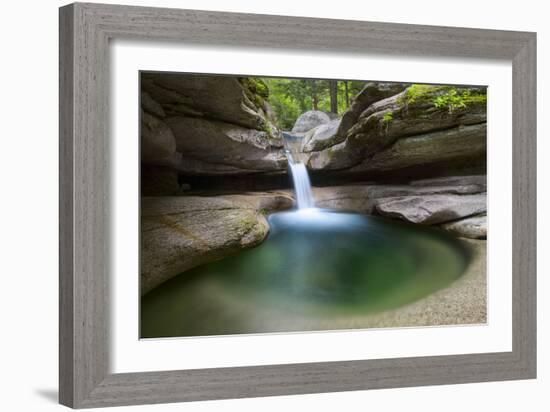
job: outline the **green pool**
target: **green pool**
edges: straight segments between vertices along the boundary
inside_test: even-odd
[[[421,227],[370,216],[317,209],[304,209],[297,211],[278,213],[269,216],[271,230],[269,236],[260,246],[221,260],[198,267],[177,276],[144,296],[141,303],[141,337],[146,338],[322,330],[361,327],[356,318],[366,314],[374,314],[407,305],[447,286],[463,274],[470,260],[468,249],[461,241],[435,229]]]

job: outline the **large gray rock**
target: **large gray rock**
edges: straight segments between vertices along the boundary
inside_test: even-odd
[[[456,195],[481,194],[486,192],[486,187],[477,176],[464,176],[462,177],[435,179],[431,184],[419,185],[419,181],[408,184],[396,184],[376,185],[368,186],[367,194],[368,198],[365,211],[368,213],[372,213],[378,198],[382,202],[387,198],[439,195]],[[436,185],[436,180],[440,182]]]
[[[251,208],[264,214],[266,214],[291,208],[296,205],[293,195],[287,191],[270,191],[268,192],[247,192],[239,194],[230,194],[222,196],[226,199],[233,201],[247,208]]]
[[[266,99],[268,95],[267,86],[259,79],[224,76],[210,76],[162,73],[143,73],[141,103],[144,122],[142,129],[142,163],[169,167],[181,172],[203,175],[243,174],[286,170],[286,161],[282,149],[283,143],[279,132],[271,120],[272,111]]]
[[[486,122],[486,102],[481,90],[478,99],[471,98],[466,106],[458,107],[451,111],[446,107],[438,107],[434,104],[438,98],[448,96],[449,93],[466,92],[471,89],[465,89],[443,86],[422,86],[420,95],[416,96],[419,86],[412,86],[401,93],[377,102],[373,104],[361,114],[357,121],[348,132],[348,138],[352,147],[357,147],[364,150],[368,153],[374,153],[391,144],[400,138],[418,135],[462,125],[468,125]]]
[[[486,193],[481,194],[464,195],[442,194],[418,196],[395,197],[383,198],[379,199],[374,202],[374,210],[380,215],[402,219],[410,222],[429,225],[447,222],[474,215],[486,212]]]
[[[411,186],[420,187],[447,186],[463,187],[466,186],[474,186],[481,191],[486,191],[487,185],[487,178],[485,174],[480,174],[478,175],[469,175],[451,176],[447,176],[415,180],[410,182]]]
[[[356,185],[317,187],[313,188],[313,192],[315,200],[316,207],[362,213],[369,213],[369,207],[370,197],[369,195],[370,185],[358,184]]]
[[[264,98],[255,91],[250,90],[247,82],[241,81],[237,77],[229,76],[213,76],[161,73],[143,73],[141,79],[142,89],[148,93],[153,99],[161,105],[167,116],[187,116],[213,118],[240,125],[247,128],[264,130],[269,123],[263,106],[266,105]]]
[[[147,93],[142,91],[141,94],[140,103],[142,110],[148,113],[157,117],[162,118],[167,117],[161,105],[157,102]]]
[[[356,171],[383,171],[396,170],[413,166],[421,166],[450,161],[464,161],[482,158],[486,152],[486,122],[474,125],[461,126],[417,136],[401,139],[386,149],[379,152],[350,169]]]
[[[482,216],[475,216],[449,223],[443,224],[441,227],[446,230],[451,232],[459,236],[464,237],[475,239],[487,239],[487,215]]]
[[[454,184],[423,186],[418,186],[411,184],[406,185],[404,184],[373,185],[369,187],[368,194],[371,199],[376,199],[392,197],[417,196],[436,194],[474,194],[486,192],[486,188],[481,185],[468,183]]]
[[[362,95],[360,97],[371,104],[366,108],[360,105],[361,99],[357,99],[357,106],[365,109],[358,115],[358,108],[351,108],[343,116],[336,134],[324,138],[319,145],[313,147],[316,139],[308,139],[312,143],[306,148],[312,150],[308,166],[313,170],[348,170],[352,172],[374,171],[381,172],[403,169],[411,166],[429,168],[431,164],[452,161],[451,167],[474,168],[485,165],[486,141],[486,95],[483,89],[465,89],[442,86],[413,86],[392,96],[372,102]],[[452,98],[457,93],[466,95],[463,99],[466,103],[450,108],[440,103]]]
[[[161,164],[176,153],[176,141],[171,129],[163,120],[147,112],[142,111],[141,116],[141,161],[146,164]]]
[[[204,170],[203,164],[219,165],[218,172],[228,169],[232,172],[248,173],[283,170],[286,166],[286,159],[280,141],[271,139],[267,132],[246,128],[229,123],[200,118],[186,117],[172,117],[165,120],[173,131],[176,141],[177,151],[183,155],[179,162],[175,161],[177,170],[187,169],[191,172],[200,173]],[[184,159],[194,160],[201,163],[201,167],[192,168],[193,164]]]
[[[302,151],[305,152],[319,151],[331,146],[334,146],[337,141],[337,132],[340,125],[340,119],[335,119],[320,125],[305,134],[303,144]]]
[[[292,133],[302,133],[307,132],[316,127],[322,124],[328,123],[332,120],[330,116],[326,113],[322,111],[316,110],[312,110],[304,113],[299,116],[294,125],[292,129]]]
[[[153,165],[146,165],[142,164],[141,168],[140,181],[141,196],[174,196],[182,193],[182,191],[178,179],[177,172],[169,167]]]
[[[242,167],[219,163],[220,156],[213,157],[214,161],[210,162],[206,160],[182,155],[182,154],[176,151],[175,155],[165,160],[165,165],[170,167],[176,171],[181,172],[187,175],[207,175],[212,176],[235,175],[243,175],[252,173],[271,172],[271,170],[263,169],[252,169],[249,164],[247,170]],[[273,169],[272,171],[276,173],[283,173],[284,169],[283,165],[280,169]],[[273,161],[279,161],[284,165],[286,160],[282,158],[278,160],[273,157]]]
[[[308,168],[312,170],[335,170],[348,169],[360,162],[360,154],[350,150],[346,140],[342,142],[334,145],[323,150],[310,153],[307,162]]]
[[[366,84],[362,90],[354,99],[348,110],[343,114],[341,119],[334,120],[316,127],[305,135],[303,152],[313,152],[309,162],[309,167],[314,170],[336,170],[350,167],[362,160],[363,152],[352,149],[346,141],[348,132],[357,122],[361,114],[369,107],[376,102],[402,92],[408,85],[400,83],[387,83],[371,82]]]
[[[258,193],[251,195],[202,197],[198,196],[152,197],[142,198],[141,209],[141,294],[146,293],[163,282],[191,268],[260,244],[267,235],[269,228],[263,213],[267,211],[287,208],[292,205],[292,199],[282,193]]]
[[[343,115],[337,134],[342,140],[346,137],[347,133],[355,124],[362,113],[374,103],[398,94],[404,90],[409,85],[402,83],[391,83],[369,82],[354,99],[348,110]]]
[[[370,214],[374,212],[375,203],[379,200],[383,203],[386,198],[395,198],[418,197],[434,195],[459,195],[482,194],[486,193],[486,179],[484,175],[474,176],[455,176],[414,181],[409,184],[390,184],[358,183],[341,186],[314,187],[313,192],[317,206],[322,208],[337,209]]]

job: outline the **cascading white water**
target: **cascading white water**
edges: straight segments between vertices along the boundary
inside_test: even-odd
[[[302,159],[303,153],[302,155],[301,149],[303,136],[294,135],[284,132],[282,134],[284,139],[285,147],[285,151],[293,181],[296,197],[296,201],[298,209],[310,209],[315,207],[315,204],[310,181],[307,169]]]
[[[309,177],[306,167],[304,163],[294,163],[289,157],[289,165],[291,172],[293,180],[296,196],[296,201],[298,209],[312,208],[315,206]]]

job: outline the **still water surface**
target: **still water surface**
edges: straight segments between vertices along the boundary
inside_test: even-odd
[[[360,327],[356,319],[362,315],[377,313],[396,308],[418,300],[448,285],[463,274],[469,260],[468,250],[460,241],[438,230],[410,225],[374,217],[348,213],[340,213],[316,209],[302,209],[298,211],[277,213],[269,216],[271,230],[267,239],[258,247],[193,269],[177,276],[144,296],[141,303],[141,337],[147,338],[340,329]]]

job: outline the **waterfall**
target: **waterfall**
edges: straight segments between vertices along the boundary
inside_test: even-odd
[[[283,133],[283,136],[285,144],[285,151],[293,181],[296,197],[296,201],[298,209],[303,209],[314,208],[315,204],[310,181],[307,169],[301,158],[301,145],[302,137],[285,133]]]
[[[292,163],[289,158],[289,165],[291,172],[293,180],[296,196],[296,200],[298,209],[313,208],[314,206],[314,200],[312,192],[311,187],[309,176],[306,167],[304,163]]]

